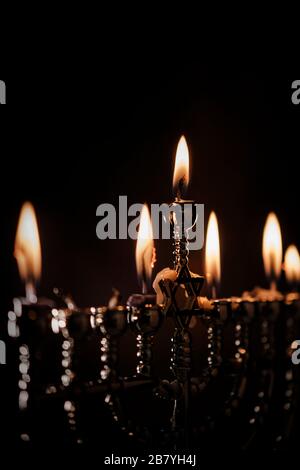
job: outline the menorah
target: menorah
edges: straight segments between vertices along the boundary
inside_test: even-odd
[[[252,296],[208,301],[200,295],[205,278],[193,275],[189,269],[187,243],[183,237],[178,237],[174,226],[174,269],[177,278],[161,278],[158,283],[162,297],[162,303],[156,303],[157,296],[148,294],[131,295],[125,305],[121,304],[119,292],[115,291],[107,306],[79,309],[71,298],[57,289],[55,302],[43,298],[31,303],[28,299],[15,299],[13,308],[8,315],[8,327],[16,370],[18,439],[26,446],[48,441],[50,428],[59,431],[61,445],[71,446],[88,445],[100,436],[113,434],[112,446],[135,446],[173,450],[198,448],[205,450],[223,446],[238,449],[252,449],[263,444],[264,449],[281,449],[290,444],[294,431],[295,410],[299,399],[299,369],[292,362],[292,344],[300,329],[300,299],[297,293],[273,300],[265,300]],[[172,324],[172,337],[164,340],[164,348],[170,348],[169,377],[159,377],[153,366],[153,349],[157,335],[167,322]],[[122,339],[128,329],[136,336],[136,373],[129,377],[121,377],[119,370],[119,358],[122,353]],[[204,340],[200,357],[194,357],[192,335],[200,329]],[[140,400],[144,409],[151,409],[150,416],[139,416],[135,407]],[[194,365],[198,361],[202,364],[200,369]],[[100,421],[93,423],[95,413]]]
[[[41,260],[38,230],[32,206],[25,203],[17,232],[15,252],[20,272],[26,283],[26,298],[16,298],[8,315],[8,332],[10,337],[8,366],[15,384],[11,414],[16,416],[16,441],[25,446],[52,446],[54,439],[61,447],[86,446],[109,450],[127,448],[142,451],[146,448],[170,451],[198,449],[213,451],[217,449],[284,449],[294,443],[300,421],[297,417],[300,394],[299,368],[293,359],[300,331],[300,297],[296,290],[287,294],[278,293],[275,283],[282,270],[282,248],[280,227],[275,214],[270,214],[267,220],[263,241],[265,271],[271,282],[269,291],[259,288],[240,297],[217,298],[216,291],[220,276],[220,255],[217,220],[214,213],[210,215],[206,241],[206,276],[212,292],[210,300],[201,294],[206,278],[192,273],[189,267],[189,234],[197,222],[197,203],[182,199],[182,193],[188,181],[188,148],[183,136],[178,144],[174,176],[175,200],[170,204],[167,223],[173,234],[173,269],[167,268],[158,273],[153,284],[155,294],[149,293],[148,286],[151,277],[154,249],[151,219],[146,204],[141,212],[136,253],[137,268],[143,292],[131,295],[124,304],[116,289],[107,305],[79,308],[71,297],[55,288],[55,300],[36,298],[35,282],[39,275]],[[136,337],[136,372],[124,375],[120,364],[129,330]],[[296,247],[290,246],[285,257],[286,275],[296,288],[300,274],[300,258]]]

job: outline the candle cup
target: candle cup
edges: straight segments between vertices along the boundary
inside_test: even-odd
[[[61,380],[62,386],[67,390],[71,387],[80,387],[84,382],[88,382],[91,377],[86,376],[86,363],[85,358],[89,341],[95,333],[94,316],[95,308],[79,309],[75,306],[72,308],[66,308],[53,311],[53,326],[58,327],[63,339],[61,354],[61,362],[63,369]],[[66,414],[68,425],[71,435],[71,441],[81,445],[82,439],[78,426],[78,415],[79,405],[78,400],[72,399],[72,392],[70,397],[64,400],[64,411]]]
[[[127,309],[123,306],[119,305],[111,308],[105,306],[97,308],[95,312],[95,326],[100,329],[102,335],[101,344],[101,358],[103,366],[101,373],[101,380],[109,382],[114,382],[118,380],[118,373],[117,369],[119,356],[119,341],[121,337],[125,332],[127,327]]]
[[[234,330],[234,354],[232,358],[232,362],[234,367],[238,370],[245,370],[249,357],[250,326],[255,314],[255,306],[253,302],[240,299],[232,299],[231,302],[231,314],[233,322]]]
[[[229,319],[230,309],[230,302],[224,298],[219,300],[214,300],[212,303],[212,309],[204,313],[202,320],[205,325],[207,329],[208,339],[208,368],[207,372],[212,376],[216,376],[222,361],[223,336],[222,333],[224,325]]]
[[[214,433],[213,438],[217,445],[230,449],[232,442],[236,442],[239,447],[246,439],[244,432],[248,417],[249,411],[248,403],[249,397],[248,393],[251,388],[251,380],[249,380],[250,366],[250,359],[251,327],[255,314],[255,302],[250,301],[246,301],[240,298],[233,297],[225,300],[217,301],[218,306],[223,308],[223,314],[219,317],[218,322],[222,321],[223,325],[226,329],[221,337],[224,348],[218,348],[222,358],[221,362],[216,360],[216,374],[222,366],[222,372],[218,380],[220,390],[224,390],[223,398],[220,402],[220,408],[216,410],[217,403],[214,403],[213,412],[214,419],[211,417],[210,426],[214,423]]]
[[[300,338],[300,294],[293,292],[285,295],[285,303],[284,322],[282,330],[286,333],[282,337],[282,352],[281,372],[280,376],[281,382],[280,393],[278,396],[278,405],[279,411],[277,415],[276,426],[274,426],[274,434],[273,445],[276,450],[282,450],[289,440],[293,432],[295,432],[295,417],[297,405],[297,399],[300,395],[299,377],[299,366],[294,365],[292,361],[292,355],[294,351],[292,347],[295,340]]]
[[[279,317],[280,313],[283,312],[283,307],[284,305],[282,301],[268,301],[266,302],[260,302],[258,305],[260,317],[260,327],[261,349],[261,357],[264,362],[266,361],[268,366],[274,360],[276,353],[276,334],[275,327]]]
[[[49,299],[42,298],[33,303],[24,298],[21,297],[13,299],[13,309],[8,314],[8,335],[12,338],[25,338],[29,341],[40,337],[40,335],[44,336],[48,333],[49,324],[51,327],[52,310],[55,306],[54,302]]]
[[[206,395],[209,396],[211,388],[216,383],[216,379],[220,380],[218,387],[222,388],[224,385],[224,377],[219,379],[220,368],[223,364],[224,360],[223,356],[224,350],[224,328],[230,320],[230,302],[225,299],[210,301],[206,298],[198,297],[199,309],[195,310],[195,314],[199,316],[200,320],[207,332],[207,352],[206,356],[207,364],[200,373],[200,375],[192,378],[192,394],[197,396],[205,391]],[[207,422],[202,422],[201,425],[204,429],[208,425],[211,431],[214,426],[219,410],[216,414],[218,404],[215,404],[209,412],[209,418]],[[220,407],[226,399],[224,395],[224,399],[220,401]]]
[[[233,349],[228,362],[231,365],[232,371],[236,369],[238,370],[243,367],[249,355],[249,327],[254,315],[254,307],[252,302],[246,302],[238,298],[230,298],[228,299],[218,299],[211,302],[212,309],[206,310],[202,316],[202,320],[209,330],[209,349],[210,353],[209,362],[211,369],[218,369],[222,362],[224,355],[222,350],[223,340],[223,330],[228,324],[232,324],[233,330]]]
[[[271,424],[267,421],[273,405],[276,401],[275,394],[275,381],[278,370],[278,366],[277,362],[280,355],[278,348],[278,344],[277,325],[280,318],[284,313],[283,300],[266,300],[255,297],[249,299],[253,304],[255,311],[254,317],[251,323],[249,342],[249,350],[250,358],[247,376],[251,391],[242,415],[243,419],[241,424],[243,427],[247,423],[241,445],[246,449],[251,445],[259,444],[260,438],[263,431],[263,427]],[[278,412],[276,404],[276,417]],[[282,336],[282,331],[278,333]]]
[[[175,199],[176,200],[169,205],[170,211],[170,222],[172,227],[177,226],[180,230],[179,235],[183,236],[186,230],[190,228],[195,224],[197,217],[196,203],[193,200]],[[188,227],[184,227],[184,218],[188,223]]]
[[[151,295],[135,294],[130,296],[127,302],[128,316],[128,320],[131,327],[137,338],[137,354],[138,362],[136,370],[138,376],[150,377],[152,372],[151,368],[152,362],[152,351],[154,335],[159,329],[162,323],[163,318],[160,306],[155,304],[156,300],[156,295]]]
[[[34,412],[37,397],[52,390],[56,391],[59,381],[59,369],[53,367],[56,357],[59,357],[59,353],[61,345],[61,339],[54,335],[51,328],[52,312],[55,306],[54,302],[48,299],[39,299],[33,303],[29,302],[26,298],[15,298],[13,301],[13,309],[8,312],[8,334],[12,340],[12,347],[15,352],[15,357],[18,364],[19,375],[18,378],[18,401],[20,437],[22,441],[28,442],[37,437],[35,433],[37,430],[35,425],[36,415]]]
[[[124,379],[120,378],[118,373],[119,351],[119,345],[120,339],[124,334],[127,328],[127,308],[116,303],[112,302],[113,306],[104,306],[96,309],[94,315],[94,321],[95,327],[101,332],[101,359],[102,365],[99,382],[102,382],[108,385],[110,390],[105,396],[104,401],[110,412],[114,422],[119,424],[122,431],[129,433],[128,428],[128,422],[124,415],[123,405],[115,389],[115,385],[124,385]],[[114,296],[114,302],[119,296]]]
[[[226,418],[239,419],[241,414],[241,406],[247,390],[250,355],[250,341],[251,343],[250,332],[251,324],[254,318],[255,312],[255,304],[251,301],[246,301],[240,298],[229,299],[230,316],[230,320],[233,329],[232,334],[233,347],[229,355],[229,359],[225,368],[227,376],[230,377],[230,385],[228,398],[225,403],[224,412]],[[227,419],[225,426],[229,426]]]
[[[67,387],[76,377],[76,382],[86,382],[96,377],[86,375],[86,371],[85,354],[91,338],[96,334],[95,329],[94,313],[96,309],[92,307],[92,308],[79,309],[75,307],[72,309],[68,308],[55,311],[53,317],[56,321],[64,339],[63,345],[62,358],[62,364],[64,369],[68,370],[72,369],[71,373],[63,374],[62,379],[63,385]]]

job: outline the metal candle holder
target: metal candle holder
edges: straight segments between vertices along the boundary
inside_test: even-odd
[[[160,327],[162,322],[162,316],[161,307],[156,304],[156,296],[152,295],[137,294],[132,296],[127,300],[128,318],[129,324],[136,335],[137,341],[137,354],[138,362],[136,371],[138,375],[149,377],[152,375],[152,349],[154,336]]]
[[[183,439],[187,448],[189,444],[189,413],[190,391],[191,357],[191,338],[189,330],[190,323],[193,312],[197,305],[197,300],[205,278],[198,276],[192,277],[188,265],[188,240],[187,231],[192,228],[196,221],[196,207],[194,201],[185,201],[178,198],[170,206],[170,222],[173,234],[173,257],[174,269],[177,273],[177,281],[161,280],[159,284],[162,291],[165,297],[164,312],[167,315],[172,316],[175,324],[175,330],[172,339],[172,350],[171,369],[175,377],[175,381],[172,385],[172,389],[174,394],[174,408],[172,420],[172,428],[175,433],[180,425],[183,430]],[[185,228],[186,218],[190,221],[190,226]]]
[[[126,308],[120,305],[117,305],[113,307],[100,307],[96,309],[95,316],[95,325],[99,327],[102,334],[101,345],[101,356],[103,367],[101,374],[101,380],[109,382],[119,381],[118,380],[119,343],[120,337],[124,334],[127,327],[127,312]]]
[[[20,426],[19,427],[19,436],[22,441],[31,442],[34,425],[33,421],[36,417],[34,410],[36,403],[36,396],[42,393],[46,394],[49,388],[43,371],[45,363],[49,362],[49,354],[53,353],[53,348],[57,351],[60,347],[59,341],[50,334],[51,330],[52,310],[55,305],[54,302],[48,299],[40,299],[33,303],[24,298],[15,298],[13,301],[13,310],[8,312],[8,334],[13,340],[19,364],[18,365],[19,374],[18,381],[18,405]],[[48,351],[45,350],[45,341],[47,341]],[[55,382],[55,378],[52,376],[50,380]]]
[[[162,306],[155,305],[155,296],[132,295],[124,307],[117,298],[107,306],[85,309],[57,307],[50,302],[31,304],[17,300],[8,317],[8,326],[19,360],[19,394],[26,390],[27,400],[19,415],[19,428],[22,439],[32,444],[46,434],[47,423],[41,417],[37,420],[38,409],[50,403],[66,414],[72,446],[88,440],[87,420],[83,424],[81,406],[93,396],[100,409],[103,404],[116,427],[122,432],[124,443],[128,439],[141,445],[157,447],[161,442],[170,449],[181,449],[195,446],[204,448],[224,445],[250,449],[262,441],[265,429],[269,429],[268,447],[280,448],[287,443],[293,432],[293,410],[297,402],[296,368],[291,365],[289,344],[299,331],[300,306],[298,298],[285,302],[263,302],[238,299],[213,300],[210,310],[200,306],[198,298],[204,278],[191,275],[186,261],[180,264],[176,281],[162,280],[160,284],[165,299]],[[155,377],[152,360],[152,348],[155,337],[167,316],[174,322],[170,368],[174,378]],[[207,365],[197,377],[193,376],[191,329],[191,319],[194,315],[199,318],[198,326],[205,325],[208,338]],[[146,392],[147,400],[154,400],[151,406],[169,411],[169,421],[164,420],[158,412],[159,429],[138,416],[133,417],[127,399],[135,389],[139,395]],[[122,345],[120,341],[129,326],[136,336],[138,362],[135,376],[124,378],[119,368],[118,359]],[[87,381],[81,372],[86,366],[82,353],[86,344],[96,334],[94,355],[101,359],[101,369],[92,381]],[[199,403],[209,400],[210,394],[218,396],[218,404],[214,401],[201,411],[197,425],[195,421]],[[56,355],[41,353],[41,343],[52,345]],[[51,363],[56,373],[55,380],[44,365]],[[276,416],[279,421],[273,422],[275,401],[281,404]],[[109,423],[99,421],[99,427],[109,430]],[[227,352],[224,346],[229,341],[231,346]],[[273,376],[285,379],[272,381]],[[42,371],[42,375],[35,373],[37,369]]]

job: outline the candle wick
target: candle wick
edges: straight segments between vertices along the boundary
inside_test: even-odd
[[[37,301],[36,290],[34,285],[32,281],[28,281],[25,286],[26,298],[28,302],[32,303],[36,303]]]
[[[147,284],[145,280],[143,280],[142,283],[142,293],[143,295],[147,294]]]
[[[145,263],[143,262],[142,272],[141,274],[141,278],[142,294],[147,294],[148,287],[147,284],[147,276]]]
[[[216,300],[217,296],[217,294],[216,285],[212,285],[212,299],[215,300]]]
[[[184,189],[185,183],[185,177],[181,177],[178,183],[178,184],[176,196],[176,201],[181,201],[182,199],[182,194]]]
[[[276,292],[277,290],[277,288],[276,281],[271,281],[270,288],[270,289],[272,292]]]

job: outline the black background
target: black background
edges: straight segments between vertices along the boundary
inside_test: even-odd
[[[134,258],[135,243],[131,240],[98,240],[96,236],[96,207],[105,202],[116,204],[120,195],[128,195],[128,202],[167,202],[171,200],[173,161],[177,141],[183,132],[187,137],[192,159],[192,176],[187,196],[205,204],[205,223],[212,209],[216,211],[220,227],[222,262],[222,278],[220,295],[237,295],[257,284],[266,285],[261,254],[262,230],[268,212],[274,209],[280,220],[285,248],[291,243],[300,244],[298,201],[298,171],[300,108],[291,103],[291,80],[257,75],[215,76],[201,61],[178,59],[161,62],[146,58],[131,58],[125,54],[107,61],[104,56],[95,67],[64,69],[54,72],[44,68],[31,75],[21,73],[12,77],[1,76],[6,80],[8,106],[1,108],[1,194],[0,269],[3,276],[1,302],[4,310],[12,296],[24,293],[13,255],[14,238],[20,209],[24,200],[30,200],[36,208],[42,244],[43,272],[39,290],[40,295],[51,295],[52,287],[57,285],[72,293],[77,303],[84,306],[103,303],[109,298],[112,286],[119,287],[125,300],[129,294],[138,290]],[[171,264],[171,248],[169,242],[159,242],[156,271]],[[193,271],[203,274],[203,250],[191,254],[190,264]]]
[[[6,313],[12,297],[24,293],[13,255],[14,239],[20,209],[24,200],[30,200],[36,208],[42,245],[43,271],[38,291],[39,295],[52,296],[52,287],[59,286],[71,293],[79,305],[88,306],[107,302],[113,286],[120,288],[124,302],[129,294],[139,289],[134,262],[135,243],[131,240],[97,240],[96,235],[96,207],[105,202],[116,204],[120,195],[127,195],[129,204],[137,202],[159,203],[171,201],[173,163],[175,148],[181,134],[186,134],[192,159],[192,176],[187,196],[205,204],[205,224],[211,210],[215,210],[219,219],[222,260],[221,296],[238,295],[256,285],[268,286],[263,269],[261,250],[263,225],[269,211],[276,211],[281,224],[284,249],[291,243],[300,244],[300,233],[298,203],[299,179],[298,162],[300,147],[299,138],[300,108],[291,103],[291,85],[294,79],[282,79],[275,75],[215,73],[200,60],[185,59],[180,55],[174,60],[167,58],[160,62],[153,57],[132,57],[124,51],[118,55],[99,55],[92,64],[78,62],[75,66],[69,67],[67,56],[65,65],[55,68],[36,65],[33,73],[18,65],[13,74],[1,70],[1,77],[7,83],[7,107],[1,107],[0,137],[1,169],[0,193],[1,197],[0,260],[1,286],[1,329],[6,330]],[[160,242],[156,244],[158,260],[155,272],[172,263],[170,242]],[[124,357],[126,372],[133,372],[135,364],[134,341],[132,337]],[[191,253],[190,266],[193,271],[204,274],[203,251]],[[169,348],[162,347],[156,358],[158,368],[168,365]],[[156,344],[165,345],[162,332]],[[280,287],[287,288],[282,277]]]

